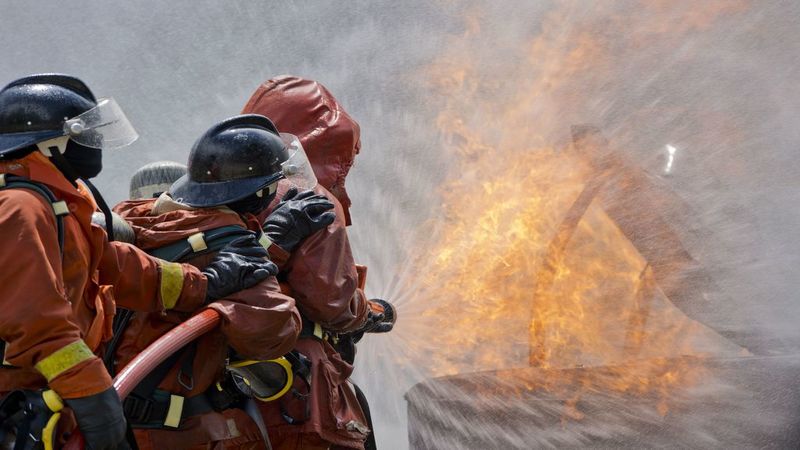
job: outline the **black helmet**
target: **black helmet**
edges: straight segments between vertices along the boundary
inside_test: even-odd
[[[125,115],[114,100],[110,98],[97,100],[85,83],[74,77],[61,74],[38,74],[19,79],[0,89],[0,159],[13,159],[24,155],[32,145],[64,137],[52,145],[59,147],[59,153],[63,153],[68,141],[81,146],[97,149],[123,147],[135,141],[138,136]],[[52,148],[49,142],[45,150]]]
[[[86,84],[77,78],[61,74],[38,74],[19,79],[5,86],[0,92],[0,160],[19,157],[19,151],[37,143],[65,135],[64,125],[67,120],[83,113],[96,106],[96,99]]]
[[[289,158],[288,146],[281,137],[274,124],[266,117],[253,114],[232,117],[213,126],[197,140],[192,149],[188,161],[188,173],[179,179],[171,186],[169,191],[173,198],[182,203],[195,207],[211,207],[232,203],[245,198],[276,182],[284,177],[283,165]]]

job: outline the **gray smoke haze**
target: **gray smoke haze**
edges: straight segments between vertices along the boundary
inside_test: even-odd
[[[512,102],[526,66],[518,61],[556,8],[567,11],[560,23],[566,35],[580,25],[607,40],[617,56],[599,85],[588,75],[572,85],[578,102],[530,106],[531,128],[551,143],[568,141],[570,124],[596,123],[648,172],[664,175],[667,144],[677,148],[668,185],[696,211],[692,225],[706,236],[699,253],[721,291],[711,305],[719,310],[718,322],[743,337],[741,344],[763,355],[798,353],[800,336],[797,282],[800,277],[800,209],[797,205],[800,188],[800,82],[800,4],[791,1],[755,2],[695,32],[684,30],[680,19],[703,21],[687,14],[694,2],[663,3],[659,17],[636,15],[642,5],[632,1],[605,4],[514,1],[510,2],[338,1],[301,2],[121,1],[62,3],[38,1],[0,3],[0,61],[0,84],[35,72],[64,72],[82,77],[98,96],[114,96],[142,136],[131,148],[105,154],[105,170],[96,183],[111,205],[127,197],[129,174],[148,162],[167,159],[184,162],[193,141],[214,122],[238,113],[258,83],[278,74],[295,74],[323,82],[361,125],[363,145],[347,183],[353,201],[351,237],[358,262],[369,266],[368,295],[398,297],[402,322],[415,319],[401,315],[406,304],[417,310],[435,298],[404,298],[404,288],[417,276],[409,258],[416,244],[434,230],[419,229],[421,223],[437,223],[441,200],[437,189],[443,178],[459,176],[448,172],[450,156],[435,119],[447,101],[430,83],[428,68],[444,53],[481,62],[484,84],[478,87]],[[375,336],[360,347],[356,378],[370,396],[381,448],[406,448],[404,391],[422,378],[419,373],[394,367],[389,357],[403,342],[391,336]],[[641,41],[625,29],[603,28],[613,16],[663,25],[666,29],[661,40]],[[495,111],[477,109],[465,115],[474,127],[487,127],[502,140],[504,132],[519,133],[519,127],[505,131]],[[455,45],[469,27],[463,16],[479,9],[481,34]],[[658,107],[660,116],[640,113]],[[669,27],[674,27],[679,38],[670,38]]]

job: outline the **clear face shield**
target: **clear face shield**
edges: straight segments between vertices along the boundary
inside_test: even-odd
[[[298,138],[294,135],[287,133],[279,133],[286,146],[290,157],[281,165],[285,178],[298,188],[304,190],[313,189],[317,184],[317,180],[312,167]]]
[[[91,148],[114,149],[124,147],[132,143],[138,138],[138,134],[133,127],[122,110],[113,98],[103,98],[98,101],[96,106],[79,115],[67,120],[64,125],[64,131],[69,138],[77,143]]]

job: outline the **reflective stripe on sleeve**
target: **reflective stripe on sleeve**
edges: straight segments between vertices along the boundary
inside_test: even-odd
[[[63,347],[38,362],[34,367],[38,371],[50,382],[59,375],[82,362],[95,357],[83,340],[79,340]]]
[[[161,271],[160,292],[163,305],[165,309],[172,309],[177,302],[180,296],[184,282],[184,276],[181,264],[169,262],[162,260],[158,260]]]

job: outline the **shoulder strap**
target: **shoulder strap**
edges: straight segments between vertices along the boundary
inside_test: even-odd
[[[179,241],[159,248],[148,250],[148,253],[163,260],[174,262],[179,262],[193,256],[218,251],[226,245],[237,238],[244,236],[252,232],[243,227],[235,225],[230,225],[199,232]]]
[[[0,190],[17,188],[18,189],[26,189],[34,192],[44,197],[51,206],[56,220],[59,250],[63,257],[64,233],[63,216],[69,215],[69,209],[66,203],[62,200],[58,200],[49,188],[45,184],[31,180],[27,178],[10,174],[0,174]]]

